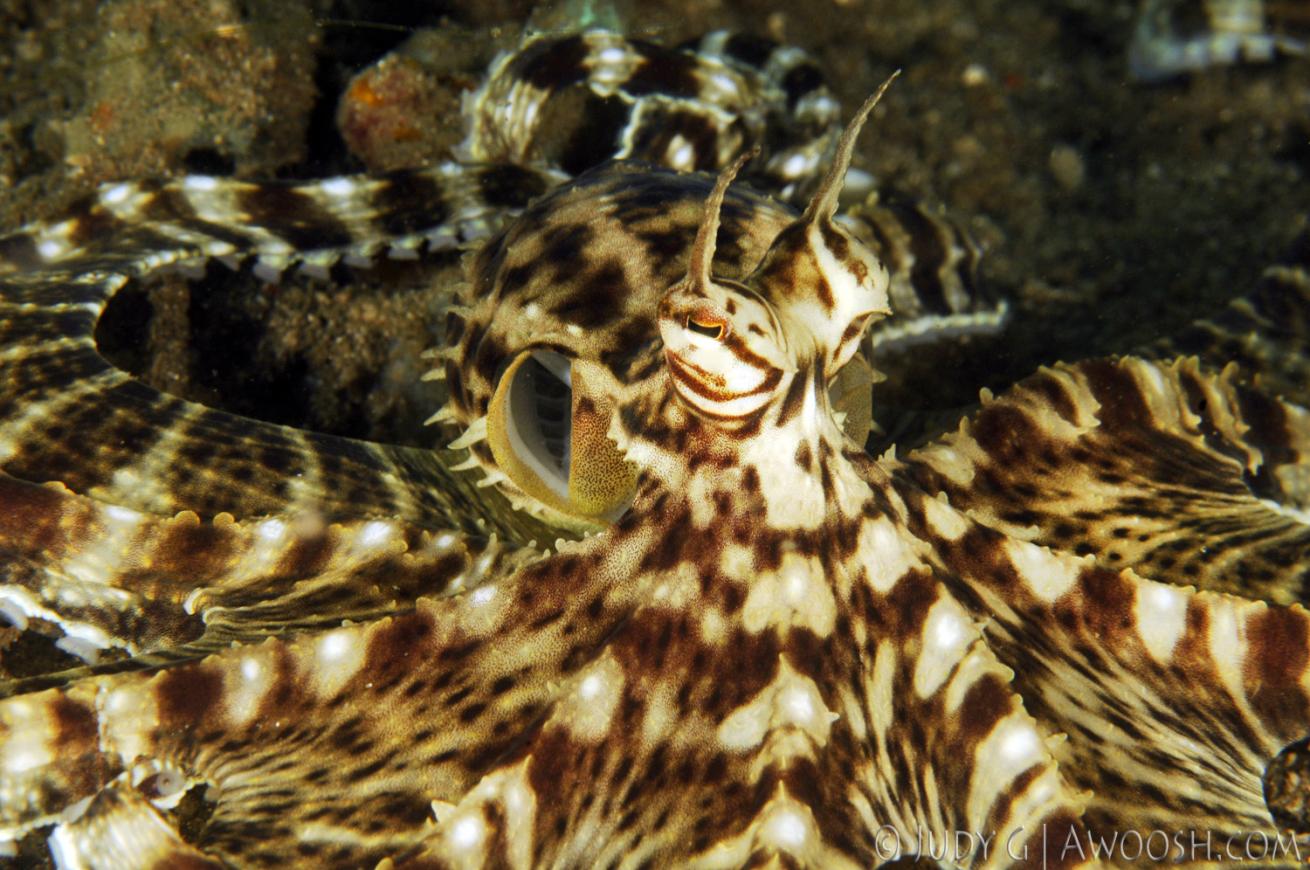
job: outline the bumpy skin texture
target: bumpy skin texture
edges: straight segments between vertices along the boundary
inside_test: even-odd
[[[619,161],[578,176],[503,163],[298,185],[253,185],[203,178],[108,187],[69,220],[0,237],[0,546],[6,556],[0,598],[12,619],[122,660],[12,685],[0,708],[0,828],[9,839],[49,831],[52,852],[69,866],[538,865],[872,866],[895,852],[954,850],[958,831],[983,835],[958,864],[1067,866],[1092,860],[1089,835],[1209,831],[1212,850],[1177,857],[1222,860],[1230,834],[1278,834],[1261,791],[1265,765],[1310,722],[1310,619],[1304,610],[1308,424],[1304,392],[1269,397],[1280,349],[1303,346],[1310,288],[1305,259],[1271,268],[1256,293],[1147,356],[1060,365],[1035,374],[920,451],[874,460],[844,434],[828,394],[839,369],[907,311],[920,330],[996,321],[995,304],[970,290],[972,257],[947,223],[892,208],[833,218],[857,124],[841,142],[820,123],[816,179],[789,179],[805,212],[720,178]],[[490,232],[474,259],[443,363],[465,466],[488,477],[487,487],[440,454],[351,442],[249,421],[152,392],[95,355],[92,327],[119,286],[168,266],[216,257],[254,258],[264,270],[466,243]],[[633,117],[659,109],[660,153],[676,165],[692,141],[693,168],[718,170],[737,153],[704,131],[702,88],[727,66],[745,91],[734,112],[813,114],[826,96],[796,54],[718,36],[685,54],[596,34],[535,41],[499,65],[472,108],[511,106],[487,130],[515,130],[521,108],[588,81]],[[556,535],[483,441],[502,371],[523,353],[551,352],[571,362],[575,386],[608,407],[608,435],[637,473],[631,507],[602,533],[539,552]],[[170,808],[185,788],[208,785],[212,814],[182,834]],[[1210,364],[1236,339],[1248,371]],[[786,155],[809,154],[802,138],[782,136]],[[480,153],[471,156],[524,160],[532,149]]]

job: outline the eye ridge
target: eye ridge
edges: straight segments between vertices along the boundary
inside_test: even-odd
[[[724,330],[724,324],[718,320],[707,324],[698,320],[693,316],[688,315],[685,326],[688,330],[715,340],[719,340],[723,336]]]

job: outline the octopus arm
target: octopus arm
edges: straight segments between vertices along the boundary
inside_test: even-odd
[[[207,518],[226,511],[240,519],[289,514],[317,515],[327,521],[394,516],[427,528],[472,532],[475,517],[501,534],[543,539],[541,526],[520,520],[503,500],[491,499],[435,452],[377,445],[250,420],[161,393],[111,365],[97,350],[96,327],[112,297],[128,284],[173,269],[192,270],[217,259],[235,267],[252,261],[259,276],[271,281],[292,267],[324,272],[341,261],[363,266],[382,256],[418,257],[419,252],[465,247],[488,233],[499,220],[560,180],[556,174],[501,165],[474,167],[446,164],[377,178],[333,178],[320,181],[259,184],[193,175],[173,181],[107,184],[58,223],[36,224],[0,238],[0,466],[13,477],[38,483],[54,481],[103,501],[167,517],[187,509]]]
[[[1213,316],[1199,320],[1177,334],[1143,348],[1143,355],[1162,360],[1190,353],[1217,371],[1234,362],[1240,367],[1237,377],[1267,393],[1304,406],[1310,405],[1310,359],[1304,351],[1310,343],[1310,231],[1305,231],[1293,246],[1291,253],[1281,261],[1267,267],[1251,292],[1236,298]]]
[[[66,650],[87,661],[109,647],[133,655],[193,645],[203,632],[216,642],[403,610],[418,596],[471,585],[498,567],[487,562],[498,538],[519,544],[555,538],[544,525],[519,514],[497,493],[483,490],[438,451],[370,444],[251,420],[161,393],[111,365],[96,349],[96,326],[111,298],[131,280],[220,258],[233,264],[250,259],[271,275],[294,266],[323,269],[341,260],[364,262],[380,253],[459,246],[487,230],[486,219],[522,205],[557,179],[549,173],[503,166],[473,168],[446,165],[380,178],[261,185],[206,177],[105,186],[60,223],[35,225],[0,238],[0,547],[6,556],[0,575],[0,609],[12,623],[57,635]]]
[[[167,816],[147,798],[131,787],[115,784],[105,788],[92,799],[76,822],[61,826],[49,840],[52,858],[58,866],[89,866],[105,870],[129,870],[143,866],[195,868],[199,870],[220,870],[227,865],[187,842]]]
[[[938,542],[932,551],[951,588],[978,618],[987,619],[985,635],[998,658],[1015,671],[1015,687],[1036,719],[1067,736],[1054,753],[1065,776],[1092,794],[1085,821],[1097,832],[1208,831],[1218,836],[1257,831],[1274,838],[1278,830],[1264,791],[1265,770],[1285,746],[1303,738],[1310,715],[1310,616],[1301,606],[1284,607],[1157,582],[1001,534],[954,511],[943,499],[916,492],[908,494],[915,531]]]
[[[910,455],[896,474],[929,492],[939,492],[974,519],[1017,538],[1091,557],[1108,570],[1129,566],[1142,577],[1288,604],[1305,599],[1310,545],[1310,413],[1239,382],[1231,368],[1215,375],[1189,358],[1163,363],[1131,358],[1096,360],[1044,369],[984,406],[955,432]]]
[[[154,666],[198,657],[238,641],[255,641],[276,633],[336,627],[344,619],[361,621],[412,609],[420,596],[447,595],[475,586],[533,558],[532,552],[507,548],[492,537],[428,531],[391,519],[340,522],[270,518],[241,522],[224,515],[207,521],[188,511],[167,519],[72,493],[61,485],[38,486],[0,473],[0,550],[5,557],[0,606],[10,623],[49,635],[64,653],[67,668],[84,663],[94,670]],[[0,694],[27,691],[73,676],[75,672],[30,674],[0,683]]]
[[[52,843],[65,857],[110,867],[123,842],[141,842],[154,854],[187,854],[254,867],[309,860],[362,865],[387,857],[527,865],[649,858],[734,867],[762,854],[827,866],[865,866],[885,851],[939,850],[954,831],[969,829],[992,837],[990,864],[1006,865],[1017,851],[1045,824],[1076,831],[1082,800],[1064,783],[1042,732],[1010,685],[1011,672],[990,653],[977,627],[931,571],[909,564],[892,522],[864,536],[889,584],[855,572],[833,576],[815,559],[762,567],[752,587],[740,586],[750,564],[706,559],[719,542],[716,529],[663,526],[690,511],[670,502],[599,536],[458,598],[425,599],[414,613],[294,639],[238,647],[154,675],[107,675],[0,702],[0,820],[10,839],[54,823]],[[165,801],[207,785],[208,817],[181,827]],[[797,583],[813,593],[795,599]]]
[[[91,273],[143,276],[166,267],[187,267],[218,258],[236,264],[252,259],[269,276],[296,266],[315,273],[342,261],[364,265],[383,255],[409,259],[419,251],[457,248],[487,236],[508,215],[565,178],[560,172],[498,163],[470,166],[447,162],[423,169],[404,170],[377,177],[337,177],[320,180],[248,182],[213,176],[189,175],[170,181],[119,182],[104,185],[74,206],[60,222],[33,224],[0,236],[0,275],[21,285],[33,278]]]
[[[86,678],[61,688],[0,701],[0,820],[6,839],[17,839],[54,822],[59,848],[92,864],[144,830],[164,848],[174,840],[159,825],[178,827],[175,817],[150,811],[135,798],[118,802],[127,790],[145,793],[155,807],[189,788],[208,787],[208,818],[185,833],[193,848],[216,859],[253,867],[317,860],[363,866],[403,852],[433,820],[433,809],[455,802],[529,735],[555,696],[573,684],[573,672],[595,656],[618,619],[632,610],[642,584],[614,582],[628,552],[621,548],[586,561],[564,554],[501,582],[452,598],[423,599],[414,612],[370,623],[231,648],[200,661],[179,664],[153,676],[131,673]],[[149,794],[142,782],[158,783],[153,770],[168,770],[176,786],[166,795]]]
[[[987,838],[987,854],[977,838],[966,861],[982,866],[1008,866],[1024,854],[1058,867],[1078,862],[1042,853],[1041,831],[1059,832],[1052,842],[1079,835],[1083,798],[1064,781],[1042,731],[1011,687],[1012,672],[992,655],[975,623],[931,571],[909,564],[895,523],[886,519],[861,540],[879,552],[862,571],[829,571],[839,561],[785,556],[780,564],[754,563],[706,529],[659,537],[640,562],[664,563],[645,584],[654,594],[615,627],[599,653],[576,672],[537,727],[456,803],[439,811],[414,866],[575,866],[611,863],[735,867],[758,862],[831,867],[868,867],[887,857],[955,849],[957,830]],[[680,507],[666,501],[660,509],[677,517]]]

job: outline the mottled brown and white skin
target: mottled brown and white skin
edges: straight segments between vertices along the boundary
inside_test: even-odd
[[[0,237],[0,599],[8,618],[86,661],[79,671],[12,681],[0,706],[0,833],[8,840],[45,837],[61,866],[869,866],[916,851],[971,866],[1096,864],[1093,844],[1116,831],[1208,833],[1210,852],[1168,842],[1171,858],[1225,862],[1232,837],[1256,833],[1310,853],[1295,797],[1265,783],[1271,760],[1310,731],[1310,617],[1302,607],[1310,534],[1305,381],[1279,380],[1279,349],[1304,348],[1310,287],[1305,257],[1271,268],[1256,293],[1145,356],[1057,365],[992,398],[954,431],[908,455],[868,456],[854,396],[869,392],[868,343],[997,325],[1004,310],[972,288],[973,252],[947,223],[885,207],[837,216],[839,194],[870,99],[843,134],[749,138],[721,150],[708,121],[731,109],[769,120],[782,105],[808,124],[830,101],[794,51],[720,34],[680,53],[595,33],[537,39],[497,65],[473,111],[469,159],[526,160],[531,118],[559,91],[593,80],[623,147],[645,140],[683,172],[621,160],[579,175],[500,163],[306,184],[259,185],[205,178],[110,186],[67,221]],[[116,289],[166,267],[221,256],[275,270],[464,244],[483,235],[436,371],[449,383],[456,455],[365,444],[249,421],[154,392],[96,355],[93,324]],[[734,180],[739,171],[806,204],[801,213]],[[1246,372],[1211,364],[1235,340],[1245,347]],[[815,180],[782,173],[811,152],[826,170]],[[657,112],[662,139],[645,139],[643,112]],[[745,149],[781,140],[783,161]]]

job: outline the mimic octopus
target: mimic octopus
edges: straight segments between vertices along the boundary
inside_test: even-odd
[[[204,176],[106,186],[66,219],[0,236],[0,602],[9,622],[54,637],[82,666],[10,681],[0,707],[0,835],[12,844],[43,838],[59,866],[868,866],[913,855],[968,866],[1068,866],[1105,860],[1092,845],[1115,834],[1171,860],[1231,860],[1253,834],[1290,852],[1310,847],[1300,772],[1310,716],[1310,617],[1302,607],[1310,546],[1310,417],[1294,396],[1267,395],[1261,374],[1281,370],[1296,384],[1310,315],[1310,251],[1269,269],[1257,288],[1222,314],[1137,355],[1050,366],[982,404],[955,429],[903,455],[866,453],[871,346],[909,334],[995,328],[1005,311],[969,281],[973,251],[947,220],[876,201],[837,213],[852,151],[876,96],[839,132],[836,104],[802,53],[719,33],[684,51],[592,32],[532,38],[498,63],[467,109],[471,133],[460,162],[384,176],[257,184]],[[273,275],[458,247],[475,249],[432,372],[451,392],[435,421],[457,431],[452,453],[364,443],[237,417],[152,390],[97,354],[94,325],[117,290],[152,274],[218,259]],[[585,171],[533,165],[527,144],[552,98],[572,87],[603,111],[615,158]],[[920,233],[934,233],[937,275],[909,255]]]

